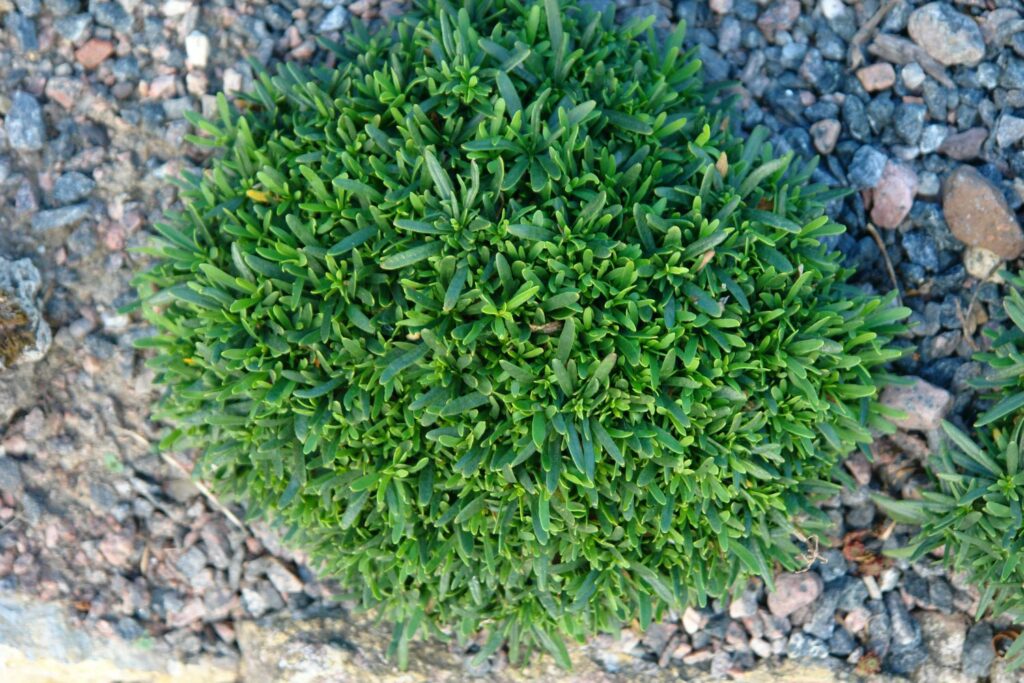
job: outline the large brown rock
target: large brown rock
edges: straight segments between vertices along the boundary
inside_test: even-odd
[[[968,628],[968,621],[963,614],[944,614],[940,612],[932,612],[924,610],[918,610],[914,615],[921,628],[923,641],[933,661],[938,665],[957,669],[961,668],[963,649]]]
[[[908,32],[915,43],[922,47],[930,56],[945,65],[950,66],[960,64],[974,65],[981,61],[985,54],[985,43],[980,28],[970,16],[959,11],[946,2],[931,2],[917,9],[910,15],[908,23]]]
[[[1005,259],[1014,259],[1024,251],[1024,233],[998,188],[972,167],[962,165],[948,177],[943,186],[943,210],[947,224],[956,238],[969,246],[984,248]]]
[[[812,603],[821,595],[823,588],[823,581],[817,573],[811,572],[801,573],[782,573],[775,578],[775,591],[768,594],[768,607],[771,613],[778,617],[785,617]]]

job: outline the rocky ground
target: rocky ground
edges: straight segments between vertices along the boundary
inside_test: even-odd
[[[362,667],[366,680],[389,680],[372,628],[354,630],[344,607],[324,600],[331,590],[264,528],[225,508],[190,481],[188,454],[160,455],[154,446],[159,431],[147,418],[153,379],[131,342],[146,332],[138,320],[117,310],[133,299],[129,282],[150,225],[177,202],[171,177],[204,161],[204,152],[186,143],[185,111],[211,112],[214,92],[246,89],[254,76],[249,63],[324,60],[315,37],[337,38],[355,15],[378,22],[403,12],[401,0],[210,0],[0,0],[0,325],[0,667],[29,656],[23,675],[47,662],[80,659],[104,641],[137,669],[158,660],[214,667],[182,674],[187,679],[281,680],[343,666]],[[881,291],[897,286],[917,325],[904,343],[917,349],[894,369],[915,383],[886,393],[886,401],[910,414],[898,434],[875,443],[873,462],[858,454],[845,463],[857,486],[829,503],[836,531],[808,543],[809,572],[778,577],[782,590],[770,596],[756,583],[734,602],[686,612],[643,633],[627,630],[574,651],[582,680],[686,680],[743,675],[763,661],[814,660],[814,673],[763,674],[787,680],[899,676],[922,682],[1023,681],[998,659],[1017,631],[1005,619],[972,620],[977,594],[933,561],[907,565],[880,554],[905,543],[910,530],[888,522],[869,501],[872,490],[910,496],[923,484],[922,463],[937,443],[940,418],[969,424],[978,407],[967,381],[982,369],[971,357],[1002,322],[1000,265],[1018,266],[1024,240],[1018,221],[1024,197],[1024,5],[1020,0],[780,0],[689,0],[681,2],[586,0],[616,10],[619,20],[654,14],[659,31],[683,19],[709,79],[736,81],[739,127],[768,126],[778,149],[823,156],[819,180],[859,190],[831,210],[851,231],[834,242],[863,285]],[[437,643],[417,650],[421,680],[478,676],[499,680],[530,680],[500,660],[471,668],[468,653]],[[18,301],[29,317],[14,325],[5,312],[6,299]],[[4,354],[15,334],[24,335],[20,361]],[[48,635],[28,644],[27,622]],[[553,671],[531,669],[536,676],[555,681]]]

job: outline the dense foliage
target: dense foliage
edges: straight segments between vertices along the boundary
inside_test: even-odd
[[[1024,622],[1024,473],[1024,301],[1020,288],[1024,287],[1024,277],[1010,277],[1011,289],[1003,304],[1010,323],[1008,330],[993,336],[993,351],[977,355],[979,360],[988,363],[990,370],[974,383],[991,400],[992,406],[977,418],[974,440],[948,422],[943,426],[951,441],[948,448],[929,459],[929,467],[938,482],[937,490],[923,491],[921,501],[878,500],[893,518],[921,526],[918,536],[901,554],[916,560],[942,547],[946,563],[958,572],[964,572],[983,593],[976,615],[1007,615]],[[1006,656],[1013,666],[1024,666],[1024,638],[1018,637]]]
[[[185,211],[159,227],[152,268],[138,279],[145,315],[158,327],[153,365],[168,391],[160,415],[178,426],[163,445],[199,444],[204,477],[290,528],[294,538],[360,599],[397,624],[394,645],[401,657],[412,635],[454,627],[462,638],[488,628],[484,657],[507,641],[513,658],[539,644],[566,662],[564,638],[658,616],[668,607],[724,595],[746,577],[801,566],[794,531],[813,532],[837,459],[885,425],[876,399],[877,367],[899,354],[887,345],[907,311],[846,284],[847,273],[818,239],[843,230],[822,214],[831,193],[810,181],[812,166],[773,156],[763,130],[744,140],[729,134],[727,114],[711,109],[696,59],[681,52],[681,30],[659,43],[646,23],[617,27],[611,18],[555,1],[473,0],[461,8],[432,0],[417,15],[373,36],[354,30],[333,68],[284,66],[232,109],[222,97],[219,122],[195,121],[208,136],[195,140],[220,149],[209,170],[183,180]]]

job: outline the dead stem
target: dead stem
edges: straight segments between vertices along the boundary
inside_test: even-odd
[[[875,227],[869,222],[866,227],[876,243],[882,255],[893,286],[897,293],[898,301],[902,307],[902,300],[897,277],[883,240]]]

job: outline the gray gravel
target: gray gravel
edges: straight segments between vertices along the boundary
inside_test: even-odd
[[[13,388],[0,402],[0,587],[66,601],[69,616],[101,635],[156,641],[186,659],[205,653],[237,657],[236,627],[258,617],[283,618],[326,606],[331,588],[260,526],[239,528],[150,448],[157,436],[145,410],[153,402],[152,373],[131,343],[146,332],[143,323],[118,311],[132,299],[129,280],[142,261],[133,251],[163,212],[180,206],[170,177],[202,166],[209,151],[188,144],[185,112],[214,113],[216,92],[249,88],[256,62],[330,63],[314,38],[338,39],[357,17],[376,25],[404,10],[397,0],[243,2],[0,0],[0,257],[29,257],[41,273],[42,311],[56,341],[47,356],[2,378]],[[870,492],[912,495],[924,484],[922,463],[939,440],[935,428],[942,417],[967,425],[982,405],[966,382],[981,369],[971,357],[1003,319],[1000,288],[978,264],[1020,266],[1013,241],[996,243],[947,219],[949,178],[970,177],[983,213],[1019,227],[1024,188],[1024,9],[1019,0],[896,2],[871,31],[856,37],[883,4],[878,0],[686,0],[586,0],[625,19],[653,15],[658,36],[680,19],[689,23],[688,40],[713,78],[733,80],[741,109],[729,120],[740,131],[766,125],[776,151],[823,155],[815,180],[858,190],[828,208],[850,231],[830,242],[866,290],[890,290],[889,263],[916,327],[900,344],[917,346],[893,370],[920,380],[892,400],[919,419],[872,446],[873,463],[855,453],[845,465],[858,486],[824,505],[836,528],[807,547],[810,568],[799,581],[819,590],[810,601],[782,606],[756,582],[736,598],[676,615],[642,635],[629,630],[595,639],[591,656],[606,670],[678,670],[680,677],[740,671],[770,657],[808,657],[839,669],[877,660],[884,672],[930,680],[976,680],[999,670],[991,637],[1011,625],[1000,617],[972,625],[978,593],[931,561],[912,564],[883,558],[883,551],[904,545],[912,529],[891,525],[871,504]],[[868,86],[856,74],[881,64]],[[481,675],[505,666],[498,654]],[[17,515],[30,523],[3,525]]]

